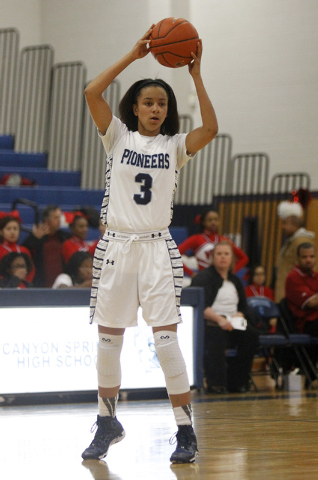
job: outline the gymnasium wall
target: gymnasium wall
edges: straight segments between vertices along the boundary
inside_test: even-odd
[[[134,2],[123,0],[0,0],[0,28],[15,27],[20,31],[20,46],[41,43],[49,43],[55,48],[55,62],[82,60],[87,68],[87,79],[92,78],[108,65],[126,53],[152,22],[156,22],[167,16],[182,16],[192,21],[197,28],[204,43],[204,55],[202,69],[206,86],[215,106],[221,132],[230,134],[233,139],[233,154],[258,151],[265,151],[270,156],[270,178],[276,173],[294,171],[306,171],[312,176],[311,190],[318,190],[318,172],[316,166],[316,159],[318,155],[318,138],[316,131],[318,120],[318,48],[318,2],[314,0],[239,0],[140,0]],[[159,76],[171,83],[178,96],[180,113],[189,113],[194,115],[196,125],[199,120],[198,106],[192,107],[192,82],[185,69],[173,70],[162,67],[149,56],[140,62],[136,62],[120,76],[123,93],[134,80],[150,76]]]
[[[316,133],[318,121],[318,28],[318,2],[314,0],[197,0],[192,4],[191,15],[192,21],[200,27],[200,33],[205,41],[205,54],[203,72],[207,87],[214,102],[221,130],[232,135],[234,153],[257,151],[264,151],[269,155],[271,162],[270,176],[278,172],[299,171],[306,171],[312,175],[312,188],[318,189],[318,172],[316,167],[318,154],[318,137]]]
[[[20,34],[20,44],[22,47],[42,43],[41,33],[42,11],[41,6],[43,1],[39,0],[0,0],[0,29],[7,28],[15,28],[19,30]]]

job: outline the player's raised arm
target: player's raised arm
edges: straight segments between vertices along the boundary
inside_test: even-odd
[[[149,53],[149,49],[147,46],[154,24],[143,36],[136,44],[130,52],[125,55],[122,59],[117,62],[100,74],[92,81],[88,85],[85,90],[86,101],[93,119],[99,131],[104,135],[112,119],[112,113],[110,107],[103,97],[103,93],[115,78],[128,66],[135,60],[143,58]]]
[[[193,79],[198,97],[202,121],[202,126],[195,129],[187,135],[186,141],[187,153],[194,153],[198,151],[208,144],[218,134],[218,124],[214,109],[204,86],[200,69],[202,53],[202,43],[200,39],[198,45],[197,54],[192,53],[193,61],[189,66],[189,72]]]

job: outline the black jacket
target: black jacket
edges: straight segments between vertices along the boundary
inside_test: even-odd
[[[223,278],[221,276],[216,270],[213,265],[199,272],[192,280],[191,286],[200,287],[204,287],[205,297],[205,304],[204,308],[211,307],[217,295],[218,291],[222,286],[223,282]],[[247,304],[244,288],[239,278],[235,275],[229,272],[228,277],[228,281],[233,283],[238,293],[239,300],[238,307],[238,311],[242,312],[244,315],[249,315],[249,308]]]

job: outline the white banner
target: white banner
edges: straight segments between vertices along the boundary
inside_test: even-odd
[[[98,335],[96,324],[92,325],[88,324],[89,310],[88,306],[74,307],[35,307],[1,308],[0,331],[0,394],[85,391],[97,390],[96,360]],[[146,325],[139,309],[138,316],[138,327],[126,329],[121,359],[122,371],[122,389],[135,389],[165,387],[164,377],[156,355],[151,328]],[[178,326],[179,343],[187,366],[190,384],[193,385],[193,307],[181,306],[183,323]]]

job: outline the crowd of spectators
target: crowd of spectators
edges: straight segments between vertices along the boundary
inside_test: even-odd
[[[274,290],[267,285],[266,270],[263,265],[249,265],[249,257],[228,238],[219,232],[220,217],[212,207],[196,218],[200,231],[177,245],[184,260],[184,274],[189,280],[186,285],[203,287],[205,295],[204,316],[204,371],[208,393],[243,392],[248,389],[252,362],[258,345],[258,333],[255,320],[247,302],[247,297],[265,297],[278,304],[285,297],[291,312],[295,319],[295,329],[318,337],[318,289],[316,253],[314,233],[304,229],[302,206],[288,202],[281,202],[278,207],[283,237],[282,245],[277,259]],[[0,288],[91,288],[93,257],[99,238],[90,242],[86,240],[92,211],[81,209],[67,213],[68,228],[61,228],[62,212],[58,205],[49,205],[43,210],[41,222],[35,226],[20,245],[21,221],[18,211],[0,212]],[[103,235],[105,229],[95,215],[94,224],[99,227],[99,237]],[[235,360],[226,358],[228,348],[236,348]],[[277,318],[270,320],[269,333],[275,333]],[[249,278],[236,276],[243,268],[249,272]],[[188,258],[193,258],[195,268],[186,267]],[[314,363],[318,358],[315,351],[312,355]],[[245,322],[237,323],[240,318]]]
[[[89,225],[90,215],[79,210],[67,213],[68,223],[68,228],[61,228],[62,211],[58,205],[49,205],[43,210],[41,223],[33,225],[32,230],[20,245],[19,240],[21,229],[21,219],[18,211],[0,212],[0,288],[58,288],[75,286],[90,289],[92,273],[92,261],[95,249],[99,239],[90,242],[86,240]],[[83,260],[82,255],[74,255],[80,252],[85,254],[86,265],[81,267],[78,263],[79,259]],[[102,235],[105,229],[99,222],[99,234]],[[82,268],[81,275],[77,272]]]

